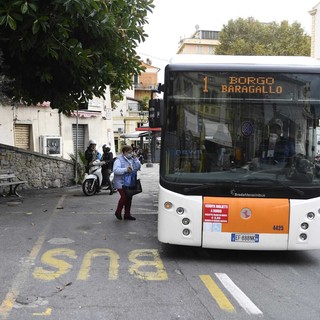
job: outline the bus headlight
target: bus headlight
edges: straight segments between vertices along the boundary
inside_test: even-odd
[[[188,229],[183,229],[183,231],[182,231],[184,236],[186,236],[190,235],[190,230]]]
[[[190,223],[190,219],[188,218],[183,218],[182,221],[183,226],[184,225],[188,225]]]
[[[173,205],[172,204],[172,203],[168,201],[164,203],[164,207],[167,209],[171,209]]]
[[[184,209],[182,207],[178,207],[176,210],[177,214],[182,215],[184,213]]]
[[[303,233],[300,234],[300,239],[304,241],[307,239],[307,234]]]
[[[301,222],[301,229],[305,230],[309,228],[309,224],[307,222],[303,222],[302,224]]]
[[[307,213],[307,217],[309,220],[313,220],[315,218],[315,214],[313,212],[309,212]]]

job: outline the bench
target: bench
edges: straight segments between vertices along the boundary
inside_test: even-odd
[[[22,197],[18,194],[17,190],[18,186],[22,185],[27,183],[27,181],[20,180],[13,172],[5,172],[1,171],[0,174],[0,188],[6,187],[9,186],[9,192],[5,195],[7,196],[14,195],[18,197]]]

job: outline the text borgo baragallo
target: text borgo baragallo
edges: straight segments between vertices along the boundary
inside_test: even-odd
[[[276,80],[272,77],[239,77],[233,76],[229,78],[229,83],[227,84],[221,85],[221,92],[228,93],[241,93],[262,94],[282,94],[283,90],[282,85],[276,85]]]

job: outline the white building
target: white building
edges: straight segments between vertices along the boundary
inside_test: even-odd
[[[75,154],[76,150],[84,151],[88,144],[89,139],[95,139],[100,150],[103,144],[108,144],[114,153],[114,145],[113,126],[109,88],[103,99],[94,99],[90,102],[87,110],[81,110],[73,112],[70,116],[59,113],[57,109],[52,109],[49,104],[33,106],[19,105],[8,106],[0,105],[1,118],[0,119],[0,143],[18,147],[31,151],[38,152],[70,159],[70,154]]]
[[[136,129],[148,125],[148,111],[141,112],[140,100],[134,99],[134,90],[126,90],[123,100],[116,103],[117,107],[116,109],[112,111],[113,117],[114,136],[115,142],[115,149],[117,153],[120,153],[123,145],[126,144],[132,145],[130,144],[141,145],[141,138],[138,136],[144,133]]]

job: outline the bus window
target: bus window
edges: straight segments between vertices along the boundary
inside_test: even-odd
[[[319,184],[317,180],[313,181],[312,165],[316,148],[316,130],[312,126],[315,121],[314,105],[319,102],[301,99],[306,86],[312,85],[312,77],[318,83],[318,76],[306,74],[274,73],[230,72],[172,72],[169,84],[171,95],[167,96],[168,107],[164,110],[165,114],[164,161],[169,167],[162,171],[172,174],[180,173],[178,177],[167,175],[165,179],[186,182],[193,182],[195,178],[202,183],[209,181],[220,180],[222,174],[224,179],[246,181],[249,176],[242,174],[249,171],[256,177],[281,176],[289,186],[294,181]],[[296,160],[302,158],[308,167],[298,174]],[[316,100],[319,92],[314,92]],[[203,85],[207,86],[205,91]],[[306,177],[302,178],[304,173]]]

